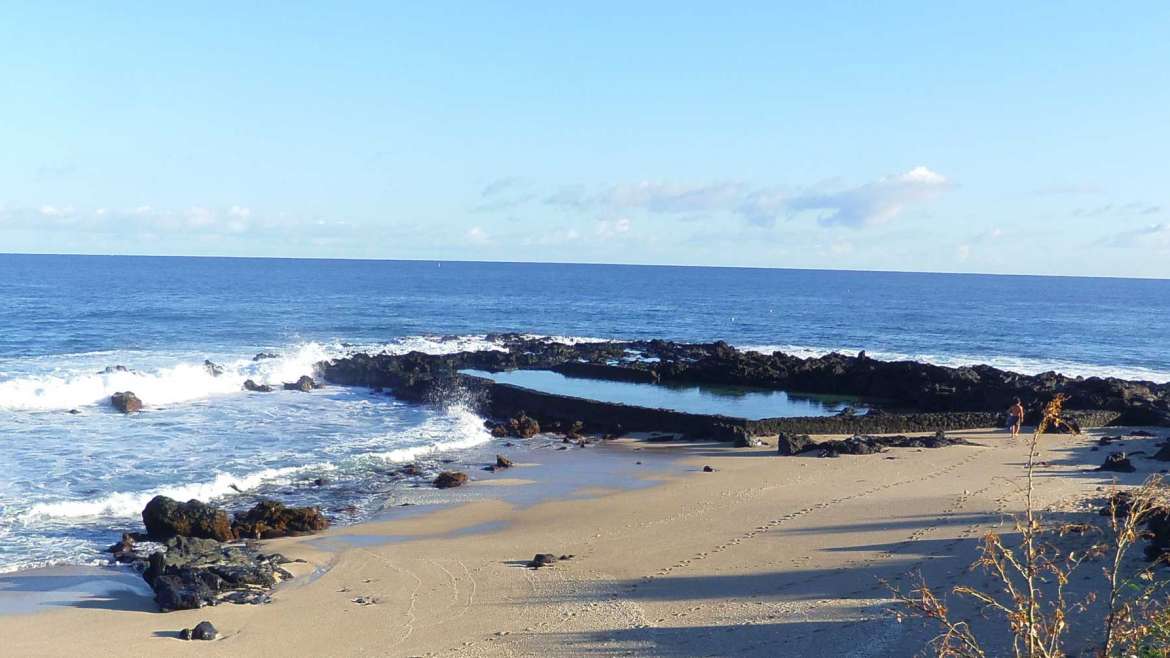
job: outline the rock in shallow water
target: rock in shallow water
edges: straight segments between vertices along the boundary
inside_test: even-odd
[[[455,471],[446,471],[439,474],[432,484],[437,488],[441,489],[458,487],[464,485],[468,480],[467,474]]]
[[[243,384],[244,390],[255,392],[269,392],[274,391],[272,387],[266,384],[257,384],[253,379],[247,379]]]
[[[309,392],[322,386],[313,380],[313,378],[303,374],[295,383],[284,383],[282,387],[286,390],[296,390],[304,392]]]
[[[326,529],[329,524],[328,519],[316,508],[307,507],[291,508],[277,501],[266,500],[260,502],[246,512],[235,516],[231,528],[236,536],[242,538],[268,539],[285,536],[294,536],[317,533]]]
[[[117,392],[111,396],[110,401],[114,408],[123,413],[129,413],[141,411],[143,408],[143,403],[133,392],[127,391],[125,392]]]
[[[207,538],[223,541],[229,541],[235,538],[226,512],[197,500],[182,503],[161,495],[153,498],[142,511],[142,518],[149,537],[156,540],[163,540],[177,536]]]

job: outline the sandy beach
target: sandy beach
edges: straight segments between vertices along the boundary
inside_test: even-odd
[[[894,620],[886,580],[906,586],[917,569],[936,587],[947,588],[964,576],[985,531],[1011,529],[1006,516],[1021,510],[1026,441],[1010,441],[1004,432],[957,432],[978,445],[929,450],[896,448],[879,455],[828,458],[776,456],[772,447],[737,449],[719,445],[632,444],[611,447],[623,460],[646,460],[647,475],[662,481],[641,489],[597,489],[526,506],[491,497],[397,520],[334,529],[323,537],[273,540],[268,548],[308,561],[267,606],[228,605],[164,614],[153,611],[150,601],[126,592],[92,596],[80,602],[0,617],[6,655],[88,655],[313,656],[795,655],[852,656],[914,655],[933,634],[921,622]],[[1041,441],[1036,495],[1040,505],[1061,514],[1092,518],[1090,506],[1118,476],[1092,471],[1106,452],[1092,449],[1101,430],[1078,437],[1047,435]],[[224,637],[211,643],[178,641],[177,630],[210,619]],[[535,465],[471,484],[470,490],[524,486]],[[523,566],[536,552],[574,556],[537,571]],[[1121,475],[1122,482],[1137,483],[1160,463],[1138,459],[1139,473]],[[1128,450],[1139,450],[1154,438],[1130,439]],[[677,455],[679,459],[651,460],[653,451]]]

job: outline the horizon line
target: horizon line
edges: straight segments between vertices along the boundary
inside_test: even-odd
[[[616,262],[492,260],[433,259],[413,258],[380,258],[289,256],[188,255],[180,254],[116,254],[37,252],[0,252],[0,257],[9,256],[107,258],[148,258],[256,260],[319,261],[430,263],[521,265],[550,265],[616,267],[677,268],[781,271],[901,274],[936,274],[941,275],[1086,279],[1130,280],[1143,281],[1170,281],[1170,277],[1138,276],[981,272],[975,271],[945,271],[798,267],[735,265],[725,265],[633,263]]]

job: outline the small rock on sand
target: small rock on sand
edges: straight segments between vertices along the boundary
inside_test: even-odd
[[[219,634],[216,628],[208,621],[202,621],[193,628],[180,630],[180,638],[184,640],[196,640],[209,641],[217,639]]]

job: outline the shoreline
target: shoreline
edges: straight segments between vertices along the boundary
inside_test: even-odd
[[[874,578],[896,579],[916,567],[941,579],[970,563],[980,534],[1020,508],[1019,492],[1009,483],[1020,476],[1025,442],[1009,442],[1002,431],[956,432],[980,445],[921,450],[902,448],[879,454],[837,458],[777,457],[774,447],[738,449],[708,444],[642,444],[642,452],[679,451],[675,472],[654,486],[551,499],[526,506],[492,497],[400,518],[338,528],[324,535],[270,540],[263,546],[290,556],[332,561],[328,569],[310,578],[303,573],[276,590],[273,603],[259,606],[228,605],[168,613],[119,610],[102,600],[35,613],[0,615],[0,631],[13,640],[10,649],[24,655],[64,655],[85,646],[92,654],[168,652],[183,655],[276,655],[294,652],[321,655],[701,655],[776,650],[813,655],[883,655],[921,648],[928,629],[913,623],[895,624],[884,612],[888,598]],[[1070,514],[1088,514],[1075,506],[1111,481],[1136,482],[1163,463],[1140,458],[1134,475],[1091,472],[1109,450],[1094,451],[1095,437],[1119,427],[1075,437],[1042,436],[1037,493],[1044,506]],[[175,641],[174,632],[206,619],[218,626],[224,639],[208,643]],[[394,537],[397,541],[346,546],[331,554],[314,543],[335,535]],[[522,563],[543,552],[575,556],[539,571],[522,568]],[[1132,438],[1127,451],[1154,445],[1155,438]]]

